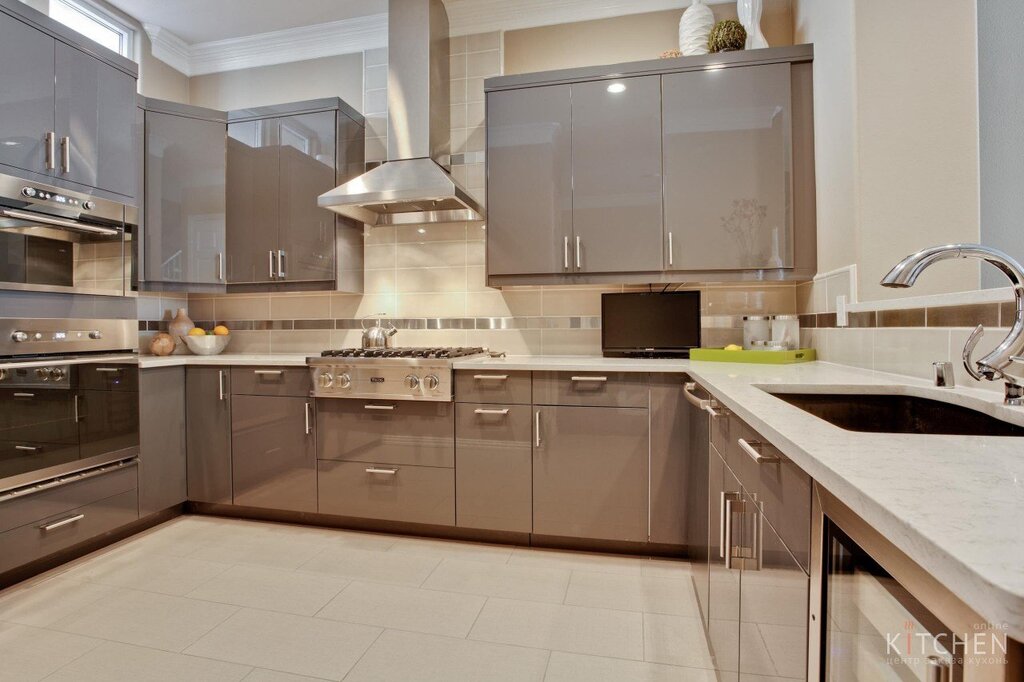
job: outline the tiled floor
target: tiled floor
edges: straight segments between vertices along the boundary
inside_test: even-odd
[[[309,680],[384,681],[534,680],[590,682],[640,680],[701,682],[714,680],[686,562],[484,545],[194,516],[183,517],[0,593],[0,681],[216,681],[279,682]]]

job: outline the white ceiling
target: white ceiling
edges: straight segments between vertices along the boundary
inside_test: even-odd
[[[114,6],[143,23],[156,25],[172,32],[189,44],[208,42],[367,16],[387,12],[387,0],[131,0],[107,0]]]

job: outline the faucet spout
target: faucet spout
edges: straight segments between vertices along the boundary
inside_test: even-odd
[[[964,351],[964,363],[967,370],[975,379],[1004,380],[1009,385],[1019,386],[1024,377],[1024,364],[1020,361],[1024,352],[1024,266],[1007,254],[997,249],[977,244],[962,243],[929,247],[908,256],[891,269],[881,281],[882,286],[897,288],[907,288],[913,286],[922,272],[936,262],[959,258],[977,259],[990,263],[1004,273],[1010,281],[1015,295],[1015,317],[1009,333],[999,345],[981,359],[972,362],[972,353],[984,330],[980,325],[972,335]],[[1010,371],[1015,362],[1018,366],[1014,372]],[[1024,404],[1023,400],[1012,404]],[[1008,393],[1007,402],[1011,402]]]

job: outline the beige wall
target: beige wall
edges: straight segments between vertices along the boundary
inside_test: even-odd
[[[882,288],[877,282],[900,257],[932,244],[978,240],[978,135],[975,0],[908,0],[896,3],[879,0],[860,0],[854,4],[796,0],[794,15],[796,41],[815,43],[816,168],[818,193],[819,272],[856,263],[861,301],[905,297],[908,292]],[[920,279],[912,293],[918,295],[976,289],[979,285],[978,264],[958,261]]]
[[[137,60],[139,64],[139,91],[143,96],[189,104],[189,78],[183,74],[152,55],[151,41],[142,28],[137,30],[135,47]]]
[[[504,73],[510,74],[653,59],[665,51],[678,48],[678,25],[683,10],[679,9],[510,31],[505,32],[504,41],[505,54]],[[762,18],[762,29],[771,45],[793,45],[792,0],[767,0]],[[736,18],[735,3],[710,5],[717,19]]]
[[[363,91],[362,54],[348,54],[284,64],[195,76],[189,80],[189,100],[191,104],[224,110],[228,110],[326,97],[340,97],[357,110],[362,111]]]

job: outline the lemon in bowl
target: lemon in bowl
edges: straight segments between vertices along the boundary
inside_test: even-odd
[[[225,350],[230,340],[230,330],[219,324],[211,333],[199,328],[193,328],[183,339],[189,350],[194,354],[206,356],[219,354]]]

